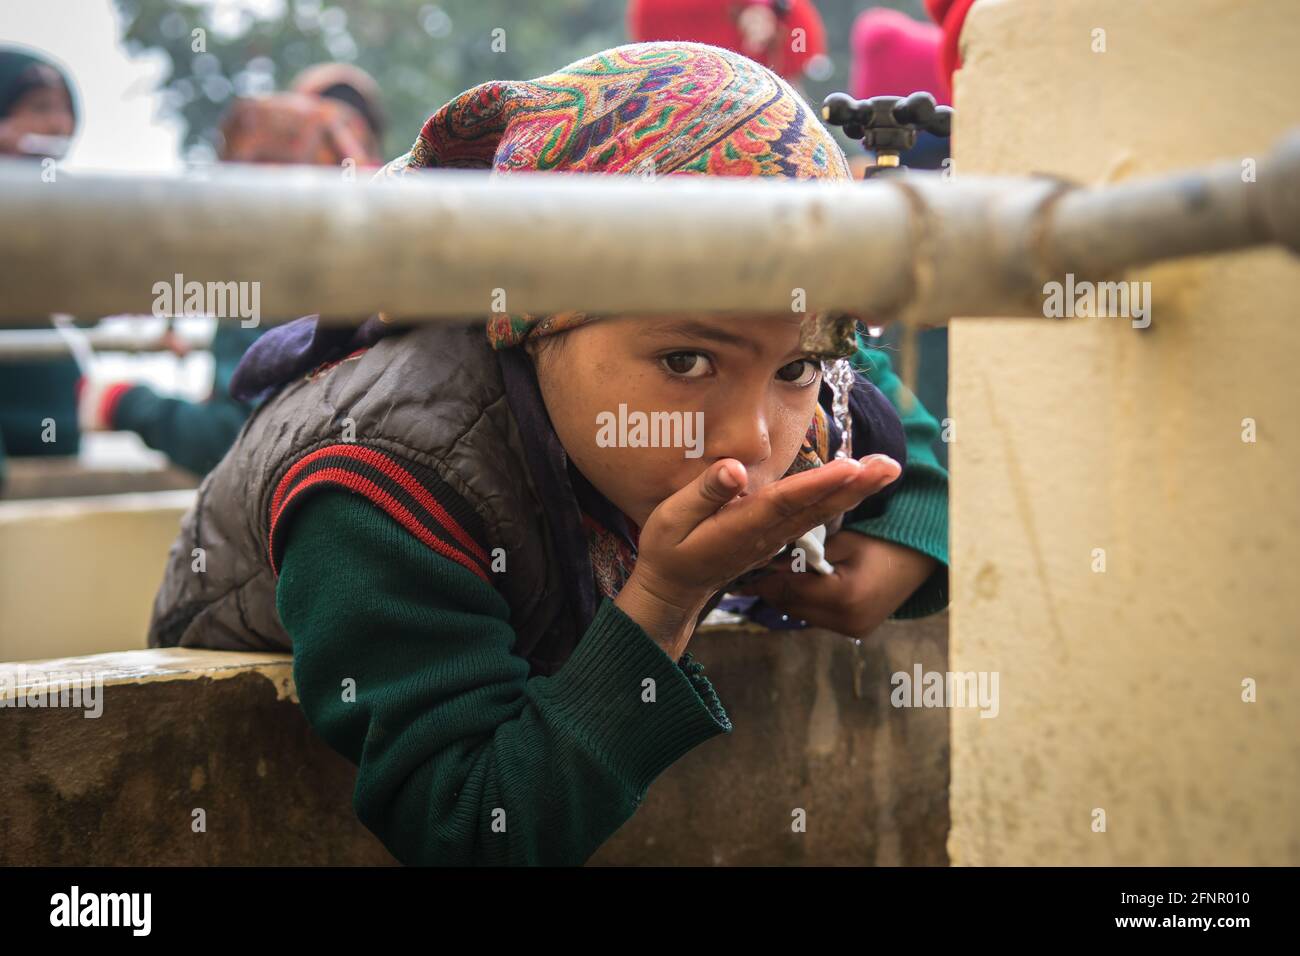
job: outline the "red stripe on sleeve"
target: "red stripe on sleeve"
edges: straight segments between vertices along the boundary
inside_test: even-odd
[[[305,456],[293,465],[278,484],[271,505],[270,523],[274,526],[296,476],[311,463],[323,457],[336,456],[353,458],[377,468],[407,491],[469,553],[485,564],[489,563],[488,557],[482,548],[415,478],[390,456],[376,450],[345,443],[328,446]]]
[[[321,483],[336,484],[365,496],[397,521],[420,541],[438,553],[462,565],[490,584],[491,580],[483,568],[470,556],[451,546],[434,535],[403,505],[375,483],[343,467],[323,469],[308,476],[283,497],[272,521],[268,542],[268,552],[273,572],[278,575],[279,571],[275,564],[274,549],[276,523],[286,507],[306,489]]]

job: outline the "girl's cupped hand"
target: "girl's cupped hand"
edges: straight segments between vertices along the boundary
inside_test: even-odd
[[[842,459],[781,479],[757,491],[748,494],[746,467],[736,459],[721,459],[655,508],[640,531],[637,562],[614,603],[637,623],[676,661],[686,649],[698,615],[716,591],[747,571],[764,565],[784,546],[816,526],[825,524],[898,478],[902,467],[885,455],[872,455],[860,460]]]

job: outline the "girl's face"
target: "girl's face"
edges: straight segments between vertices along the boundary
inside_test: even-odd
[[[49,136],[70,137],[75,129],[75,121],[68,92],[57,72],[45,65],[38,65],[32,68],[40,72],[43,85],[29,90],[14,102],[5,116],[0,118],[9,128],[9,135],[5,139],[16,144],[23,135],[31,133]]]
[[[799,348],[801,316],[792,316],[734,321],[686,316],[602,319],[541,340],[532,348],[542,395],[553,426],[575,466],[596,489],[639,525],[643,525],[653,509],[720,458],[735,458],[748,470],[748,494],[782,477],[795,458],[814,413],[821,382],[820,361]],[[657,438],[661,447],[649,447]]]

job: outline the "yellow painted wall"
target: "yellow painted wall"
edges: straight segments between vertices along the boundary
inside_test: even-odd
[[[153,600],[162,578],[168,552],[179,532],[181,519],[194,497],[193,490],[74,498],[0,502],[0,661],[32,660],[144,648]]]
[[[952,669],[1000,673],[1000,714],[984,720],[973,710],[953,710],[950,854],[955,864],[1300,864],[1300,312],[1300,261],[1271,249],[1143,270],[1125,278],[1154,283],[1153,327],[1138,332],[1124,319],[1029,320],[957,319],[951,327],[950,413],[954,420]],[[1266,154],[1285,129],[1300,126],[1300,21],[1293,2],[1213,0],[978,0],[963,31],[964,66],[956,80],[954,152],[957,174],[1048,172],[1090,184]],[[1258,681],[1258,702],[1242,702],[1244,678]],[[1242,442],[1242,419],[1257,422],[1258,442]],[[1105,29],[1106,52],[1092,52],[1093,29]],[[1094,808],[1106,811],[1106,832],[1093,832]],[[1096,547],[1106,551],[1105,573],[1091,570]]]

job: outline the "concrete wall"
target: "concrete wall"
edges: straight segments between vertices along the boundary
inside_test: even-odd
[[[0,664],[0,689],[53,672],[90,671],[104,674],[102,716],[88,720],[76,709],[0,708],[0,864],[203,864],[362,865],[394,863],[382,845],[355,819],[350,803],[356,770],[313,733],[296,703],[290,656],[167,649],[101,655],[24,665]],[[638,813],[596,853],[592,865],[939,864],[946,862],[948,751],[946,711],[935,709],[896,709],[889,706],[890,674],[916,666],[942,671],[946,664],[946,617],[937,616],[921,622],[886,625],[863,645],[826,631],[768,633],[707,628],[692,643],[735,724],[734,734],[702,744],[659,777]],[[806,811],[806,832],[792,830],[794,809]],[[204,831],[194,830],[196,809],[203,810]]]
[[[0,687],[19,685],[0,714],[0,763],[0,865],[289,865],[392,864],[392,857],[350,812],[349,800],[355,769],[318,739],[297,708],[290,656],[171,649],[126,652],[25,664],[0,664]],[[14,709],[14,698],[57,674],[84,672],[102,675],[101,715],[89,720],[80,709]]]
[[[181,518],[193,499],[194,491],[171,491],[139,494],[0,502],[0,661],[30,660],[144,648],[153,599],[161,579],[169,548],[179,532]]]
[[[1300,657],[1296,640],[1300,551],[1300,425],[1295,366],[1300,353],[1300,266],[1280,250],[1194,260],[1125,277],[1154,284],[1153,323],[1145,332],[1118,317],[1047,322],[959,318],[951,328],[950,412],[954,421],[952,514],[954,568],[951,649],[953,670],[1000,672],[1001,708],[996,720],[958,709],[952,713],[952,860],[961,864],[1300,864]],[[956,174],[1046,172],[1090,184],[1265,154],[1284,130],[1300,124],[1300,22],[1293,3],[1228,0],[979,0],[963,32],[965,66],[956,79]],[[1242,442],[1244,418],[1255,419],[1258,441]],[[1245,679],[1257,681],[1258,702],[1242,702]],[[1096,29],[1105,30],[1106,52],[1092,52]],[[1094,571],[1094,549],[1105,549],[1105,571]]]
[[[890,703],[891,675],[902,670],[945,670],[947,658],[947,615],[914,622],[889,622],[861,644],[829,631],[777,632],[705,629],[692,640],[692,651],[701,662],[734,724],[733,734],[709,741],[684,756],[653,784],[644,806],[591,859],[597,865],[947,865],[948,714],[942,709],[893,708]],[[805,810],[806,831],[793,831],[793,810]]]

